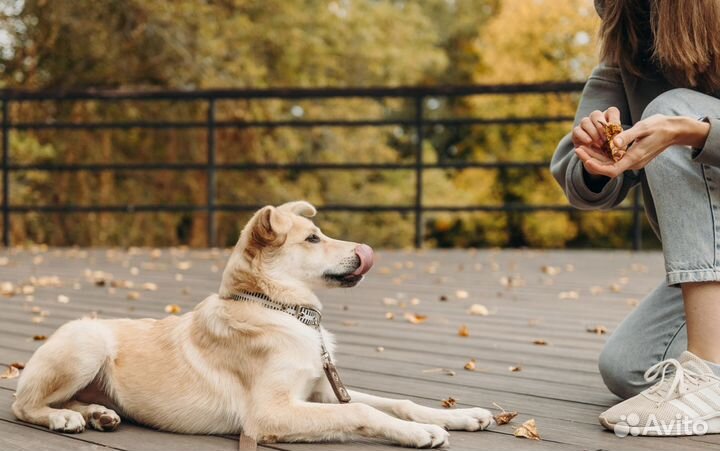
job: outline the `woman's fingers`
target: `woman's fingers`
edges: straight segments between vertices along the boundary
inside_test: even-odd
[[[576,145],[581,144],[592,144],[593,138],[586,132],[585,132],[581,126],[576,126],[573,130],[573,141]]]
[[[580,127],[592,138],[592,142],[598,144],[602,143],[601,136],[597,128],[590,118],[586,117],[580,121]]]
[[[603,175],[613,178],[618,176],[624,172],[624,165],[621,166],[617,163],[603,156],[600,158],[593,157],[598,154],[584,145],[575,149],[576,154],[580,159],[588,172],[595,175]]]
[[[614,107],[610,107],[604,112],[605,118],[608,124],[610,123],[621,124],[620,112],[618,108]]]
[[[625,130],[619,134],[614,137],[613,142],[617,147],[622,148],[626,148],[636,140],[642,137],[647,135],[649,131],[647,124],[642,121],[637,123],[629,129]]]
[[[605,139],[605,125],[607,124],[605,114],[598,110],[591,112],[589,117],[595,128],[598,132],[598,138],[602,143]]]

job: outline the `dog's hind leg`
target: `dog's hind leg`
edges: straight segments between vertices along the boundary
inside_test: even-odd
[[[28,362],[18,382],[16,399],[12,406],[13,413],[21,420],[64,432],[83,432],[86,423],[83,414],[75,410],[54,408],[67,402],[79,391],[91,383],[96,377],[104,364],[111,356],[112,336],[109,330],[99,322],[91,320],[81,320],[71,322],[63,326],[44,344],[39,348]]]

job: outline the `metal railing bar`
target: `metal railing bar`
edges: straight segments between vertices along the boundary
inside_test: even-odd
[[[56,100],[65,101],[88,100],[204,100],[209,98],[222,99],[306,99],[363,97],[365,98],[414,97],[418,95],[429,96],[463,96],[493,94],[521,94],[574,93],[582,90],[584,82],[548,82],[546,83],[486,85],[442,86],[376,87],[333,87],[311,88],[225,89],[189,90],[171,90],[130,92],[113,90],[49,91],[0,90],[0,99],[9,99],[15,101],[41,101]]]
[[[163,122],[132,121],[128,122],[86,122],[80,123],[58,122],[19,122],[11,125],[11,129],[20,130],[90,130],[131,129],[135,128],[148,129],[195,129],[207,127],[207,122],[199,121],[171,121]],[[228,120],[215,122],[215,128],[281,128],[285,127],[300,128],[327,127],[368,127],[393,126],[412,126],[416,123],[414,119],[369,119],[365,120],[308,120],[248,121],[232,121]],[[424,119],[425,125],[441,125],[448,126],[471,125],[519,125],[532,124],[537,125],[572,121],[574,118],[570,116],[534,116],[530,117],[502,118],[448,118]]]
[[[9,209],[10,213],[27,213],[31,212],[58,213],[99,213],[104,212],[125,213],[148,212],[200,212],[209,210],[206,205],[185,205],[149,204],[147,205],[11,205]],[[509,211],[518,212],[551,211],[564,212],[578,212],[574,207],[567,205],[538,205],[516,204],[506,204],[502,205],[430,206],[423,206],[423,212],[505,212]],[[415,205],[356,205],[331,204],[316,206],[321,211],[356,212],[389,212],[414,213],[416,209]],[[265,206],[265,204],[246,205],[240,204],[216,204],[213,210],[225,212],[253,212]],[[622,206],[614,208],[614,211],[633,211],[633,206]]]
[[[9,169],[14,172],[31,171],[64,172],[80,172],[87,171],[91,172],[110,171],[184,171],[207,170],[207,163],[110,163],[58,164],[46,163],[44,164],[9,164]],[[303,171],[324,170],[414,170],[417,166],[413,163],[217,163],[214,168],[219,171],[241,171],[274,170]],[[460,162],[445,161],[438,163],[427,163],[423,165],[423,169],[496,169],[501,167],[519,169],[549,169],[549,162]]]

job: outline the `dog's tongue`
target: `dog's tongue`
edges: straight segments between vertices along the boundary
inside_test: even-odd
[[[360,266],[352,273],[355,275],[363,275],[369,271],[373,265],[374,256],[373,251],[371,247],[365,244],[359,244],[355,249],[355,254],[359,257],[360,261]]]

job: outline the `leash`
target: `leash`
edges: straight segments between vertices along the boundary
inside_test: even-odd
[[[281,311],[294,317],[299,321],[304,324],[315,329],[319,334],[321,349],[321,355],[324,371],[334,393],[340,403],[347,403],[351,401],[349,394],[341,379],[339,374],[325,345],[323,336],[320,330],[320,324],[322,317],[321,311],[309,306],[301,306],[281,303],[273,300],[263,293],[242,292],[229,295],[223,299],[239,301],[244,301],[256,303],[264,307],[272,310]],[[239,439],[239,451],[257,451],[257,442],[241,432]]]

